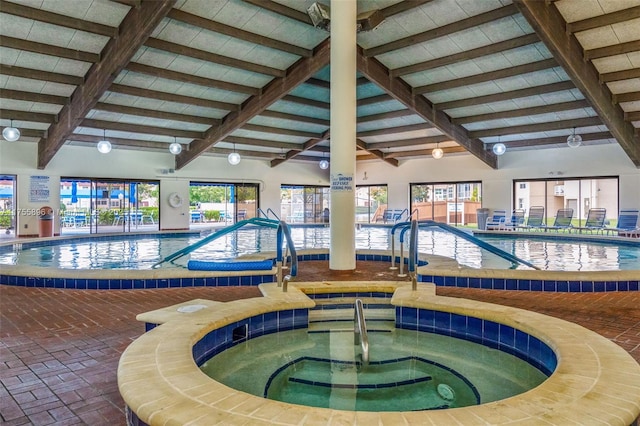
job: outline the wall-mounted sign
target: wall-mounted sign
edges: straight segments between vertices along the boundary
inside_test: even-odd
[[[50,176],[33,175],[30,176],[29,197],[29,202],[31,203],[50,202]]]
[[[353,175],[347,175],[339,173],[337,174],[331,174],[330,179],[330,185],[331,183],[330,190],[332,191],[336,191],[340,192],[345,191],[354,191],[353,184]]]

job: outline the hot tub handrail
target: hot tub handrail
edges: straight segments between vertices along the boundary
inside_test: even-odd
[[[297,254],[290,231],[289,225],[284,221],[279,221],[278,226],[277,238],[276,259],[279,269],[278,284],[281,284],[280,275],[281,277],[281,268],[286,262],[286,255],[283,255],[283,239],[286,240],[286,248],[290,251],[291,261],[291,265],[290,276],[297,276],[298,261]]]
[[[235,231],[247,225],[254,225],[277,228],[280,222],[274,220],[256,217],[240,221],[232,225],[223,228],[209,235],[194,243],[167,256],[152,266],[152,268],[156,268],[163,263],[173,261],[190,253],[207,244],[213,240],[227,234]]]
[[[279,216],[270,208],[267,208],[266,212],[260,208],[257,209],[258,217],[269,219],[269,214],[271,214],[273,215],[275,220],[280,220]]]
[[[362,349],[362,361],[365,366],[369,364],[369,342],[366,324],[364,314],[363,304],[361,299],[356,299],[354,306],[354,345],[360,345]]]
[[[411,278],[412,286],[412,290],[417,290],[417,258],[418,250],[417,246],[418,234],[418,221],[415,219],[411,221],[410,235],[409,244],[409,259],[408,272]]]

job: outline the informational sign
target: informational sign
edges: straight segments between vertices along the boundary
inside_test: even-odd
[[[50,176],[30,175],[29,198],[29,202],[33,203],[46,202],[50,202]]]
[[[330,190],[332,191],[341,192],[352,191],[354,190],[353,183],[353,175],[347,175],[339,173],[337,174],[331,174],[330,178],[331,184]]]

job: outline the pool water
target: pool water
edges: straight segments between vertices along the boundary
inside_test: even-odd
[[[161,234],[100,237],[62,240],[53,245],[31,247],[26,243],[22,249],[12,250],[11,245],[0,249],[0,264],[16,264],[67,269],[150,269],[155,263],[174,252],[200,240],[202,236],[196,233],[182,234]],[[543,270],[599,271],[606,270],[640,270],[640,243],[619,243],[527,237],[482,237],[485,241],[530,262]],[[205,260],[209,261],[229,259],[262,251],[276,251],[276,230],[268,228],[244,228],[238,231],[223,236],[173,263],[165,263],[162,267],[185,267],[189,259]],[[461,264],[473,268],[488,268],[507,269],[512,267],[511,263],[469,242],[445,231],[437,229],[420,229],[419,234],[419,252],[453,258]],[[291,227],[291,234],[297,250],[324,248],[328,249],[330,245],[330,230],[326,227]],[[356,231],[356,249],[371,249],[388,250],[392,247],[389,227],[363,227]],[[399,255],[400,245],[396,235],[395,253]],[[404,253],[406,257],[408,251],[405,246]]]
[[[404,411],[461,407],[499,400],[522,393],[537,386],[547,378],[545,374],[516,356],[478,344],[460,339],[436,334],[400,329],[369,333],[371,363],[368,367],[356,365],[358,347],[353,345],[353,333],[334,331],[326,333],[311,333],[304,329],[266,335],[238,344],[211,358],[201,366],[202,371],[214,379],[232,388],[258,396],[264,396],[290,403],[347,410],[372,411]],[[372,389],[371,383],[381,384],[380,389]]]

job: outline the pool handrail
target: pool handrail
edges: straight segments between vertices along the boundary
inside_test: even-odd
[[[279,222],[274,220],[255,217],[254,218],[243,220],[229,226],[223,228],[211,234],[192,244],[169,255],[152,265],[152,269],[157,267],[163,263],[173,261],[192,252],[205,245],[217,238],[237,230],[247,225],[253,225],[264,226],[274,228],[278,228]]]
[[[298,260],[297,253],[291,236],[289,224],[282,220],[278,222],[278,230],[276,238],[277,242],[276,255],[276,262],[281,266],[285,265],[287,256],[282,251],[283,243],[283,239],[286,240],[286,247],[291,253],[291,265],[290,276],[297,276]],[[278,280],[278,284],[281,284],[281,280]]]
[[[270,208],[269,209],[268,207],[266,212],[260,208],[257,209],[258,217],[259,217],[263,216],[264,218],[269,219],[269,214],[271,213],[274,217],[275,220],[280,220],[279,216]]]
[[[361,299],[356,299],[354,305],[354,345],[360,345],[362,349],[362,362],[366,367],[369,363],[369,342],[364,312],[363,304]]]
[[[418,221],[418,227],[438,227],[464,239],[490,252],[499,256],[515,265],[519,263],[537,270],[541,269],[527,261],[522,259],[494,246],[452,226],[447,224],[430,220]],[[392,241],[396,230],[400,228],[407,228],[412,225],[408,222],[402,222],[394,225],[391,230]],[[392,253],[392,258],[394,257],[394,253]]]
[[[408,271],[411,278],[413,291],[417,290],[417,258],[418,250],[417,246],[418,236],[418,222],[415,218],[411,222],[410,234],[409,249],[409,260]]]

